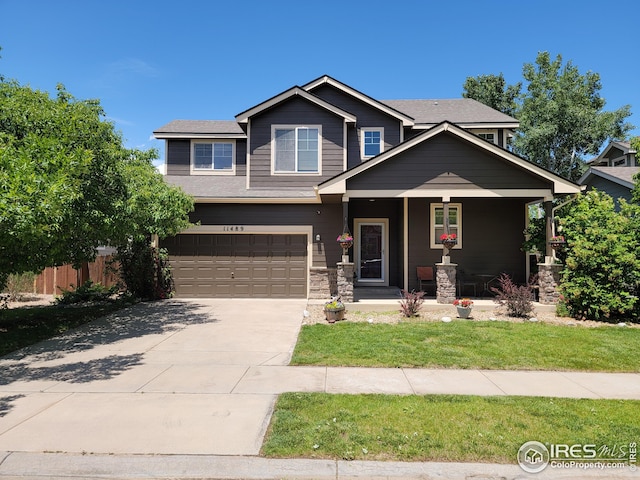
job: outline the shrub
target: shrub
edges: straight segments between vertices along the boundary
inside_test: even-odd
[[[168,254],[166,250],[153,247],[146,241],[134,241],[127,246],[118,250],[117,259],[120,263],[121,277],[124,281],[128,292],[138,298],[146,300],[162,299],[171,297],[173,292],[173,283],[170,266],[168,262]]]
[[[81,303],[107,301],[118,291],[118,286],[106,287],[99,283],[93,283],[90,279],[82,285],[73,290],[63,290],[62,294],[55,299],[57,304],[67,305]]]
[[[35,274],[28,272],[29,273],[15,274],[10,274],[7,278],[5,288],[3,292],[7,295],[7,301],[19,301],[24,293],[33,293],[34,287]]]
[[[502,273],[498,279],[499,287],[491,287],[491,290],[497,295],[493,300],[502,306],[506,306],[509,316],[525,318],[533,312],[533,302],[534,296],[531,288],[527,285],[518,285],[514,283],[509,275]]]
[[[415,292],[415,290],[410,292],[403,290],[402,291],[403,298],[400,302],[400,310],[402,314],[406,317],[412,317],[417,315],[424,301],[423,296],[424,298],[425,292],[423,291]]]
[[[614,200],[607,194],[593,190],[583,195],[569,205],[569,210],[561,217],[562,233],[566,238],[568,245],[564,269],[561,276],[560,290],[568,310],[572,317],[614,322],[621,319],[637,321],[640,317],[640,306],[637,298],[640,293],[640,240],[638,233],[640,226],[640,206],[620,201],[620,210],[616,211]]]

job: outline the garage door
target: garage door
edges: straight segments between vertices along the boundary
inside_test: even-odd
[[[168,249],[176,290],[176,297],[232,297],[275,298],[307,298],[307,235],[207,234],[183,234],[163,241],[162,246]]]

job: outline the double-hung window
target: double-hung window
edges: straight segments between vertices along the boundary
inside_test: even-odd
[[[273,168],[274,173],[320,173],[321,145],[321,131],[320,126],[273,126],[272,142]]]
[[[235,162],[234,161],[234,142],[230,141],[194,141],[192,144],[192,169],[193,173],[234,173]]]
[[[445,216],[445,211],[444,204],[440,203],[431,203],[430,221],[431,239],[430,244],[431,248],[442,248],[441,236],[447,232],[447,222],[448,224],[448,233],[456,235],[457,245],[453,248],[462,248],[462,205],[458,203],[452,203],[448,204],[448,220]]]
[[[362,128],[361,132],[362,158],[370,158],[383,152],[384,139],[383,141],[384,131],[382,128]]]

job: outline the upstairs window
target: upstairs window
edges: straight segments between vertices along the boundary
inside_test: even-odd
[[[234,173],[234,142],[226,141],[200,141],[192,143],[192,169],[193,173]]]
[[[496,143],[495,140],[495,133],[478,133],[478,137],[479,136],[492,143]]]
[[[362,128],[361,132],[362,158],[370,158],[383,152],[383,128]]]
[[[320,169],[320,154],[321,134],[319,126],[297,126],[293,127],[283,126],[275,126],[273,129],[273,143],[272,141],[273,167],[274,173],[319,173]]]

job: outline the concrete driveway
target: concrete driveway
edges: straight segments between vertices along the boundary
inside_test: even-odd
[[[234,390],[252,367],[287,365],[302,321],[306,300],[207,300],[174,300],[136,305],[57,339],[44,342],[0,360],[0,451],[153,454],[177,454],[254,455],[258,453],[276,397],[275,393],[244,393]]]

